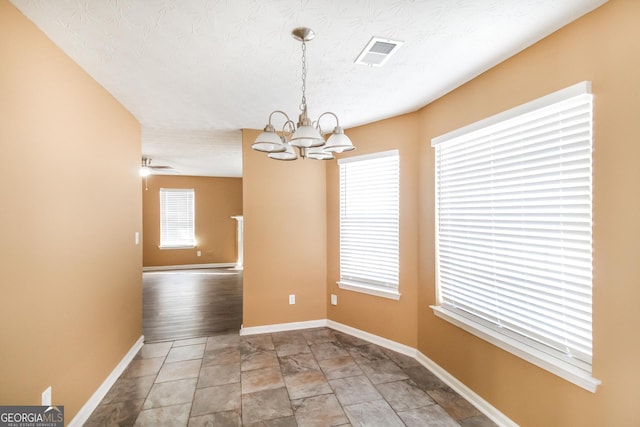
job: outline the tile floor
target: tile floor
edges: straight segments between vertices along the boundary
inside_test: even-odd
[[[94,412],[85,426],[253,426],[258,427],[319,426],[408,426],[475,427],[496,426],[489,419],[413,359],[332,329],[320,328],[242,337],[235,334],[149,344],[143,347]]]

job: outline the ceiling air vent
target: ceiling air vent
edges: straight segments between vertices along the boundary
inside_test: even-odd
[[[403,42],[386,39],[375,37],[373,37],[366,46],[355,61],[356,64],[378,67],[382,66],[390,57],[394,53],[402,46]]]

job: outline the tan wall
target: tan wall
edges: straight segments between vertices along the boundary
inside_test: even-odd
[[[143,266],[158,266],[215,263],[235,263],[237,259],[236,227],[238,222],[230,216],[242,215],[242,179],[234,178],[172,176],[151,175],[148,180],[147,190],[143,190]],[[195,189],[195,230],[197,247],[186,249],[160,249],[160,227],[159,192],[160,188],[172,188]],[[201,256],[197,257],[197,251],[201,251]]]
[[[70,420],[96,390],[141,335],[141,246],[135,246],[134,233],[141,230],[141,192],[138,171],[141,153],[139,123],[129,113],[6,0],[0,0],[0,191],[2,198],[0,213],[0,261],[2,266],[0,324],[0,405],[38,405],[45,387],[52,386],[53,403],[65,406],[66,420]]]
[[[420,193],[419,349],[436,362],[522,426],[640,426],[640,410],[637,387],[640,382],[640,341],[638,331],[640,312],[637,308],[640,297],[640,200],[638,186],[640,182],[638,123],[640,115],[640,25],[640,2],[633,0],[614,0],[423,109],[420,113],[421,166]],[[434,316],[428,306],[435,303],[434,266],[434,204],[433,151],[430,147],[431,138],[583,80],[592,80],[595,97],[594,218],[593,375],[603,382],[594,395],[499,349]]]
[[[259,131],[243,130],[243,198],[245,243],[244,247],[243,306],[243,327],[322,319],[326,319],[326,227],[325,166],[321,161],[301,160],[290,162],[268,159],[265,154],[255,151],[250,148]],[[296,305],[288,305],[288,294],[296,294]]]
[[[327,209],[328,245],[327,294],[336,294],[339,302],[336,306],[328,305],[328,315],[329,319],[414,347],[417,345],[417,234],[418,220],[417,216],[418,152],[418,129],[417,114],[413,113],[349,130],[348,134],[357,148],[353,151],[339,155],[341,158],[397,149],[400,155],[400,268],[399,283],[400,300],[393,300],[347,290],[340,289],[336,283],[340,278],[339,259],[340,252],[339,241],[339,168],[336,161],[327,162]]]

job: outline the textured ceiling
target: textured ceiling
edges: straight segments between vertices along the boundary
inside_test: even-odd
[[[312,119],[325,111],[335,111],[345,129],[418,109],[607,1],[604,0],[178,0],[11,0],[40,29],[137,117],[143,126],[142,149],[155,163],[173,166],[178,174],[213,176],[241,176],[241,128],[263,128],[271,111],[280,108],[295,118],[299,112],[301,81],[300,44],[289,35],[296,26],[308,26],[316,32],[316,38],[308,44],[308,72],[307,99]],[[374,36],[401,41],[405,43],[381,69],[353,64],[363,47]]]

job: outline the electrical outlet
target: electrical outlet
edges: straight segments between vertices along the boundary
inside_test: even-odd
[[[331,294],[331,305],[337,305],[337,295],[333,294]]]
[[[201,256],[201,252],[199,249],[197,252],[197,256],[200,257]]]
[[[41,399],[41,405],[44,406],[51,406],[52,402],[52,390],[50,385],[46,390],[42,392]]]
[[[291,305],[295,304],[295,296],[294,294],[290,294],[289,297],[289,304]]]

